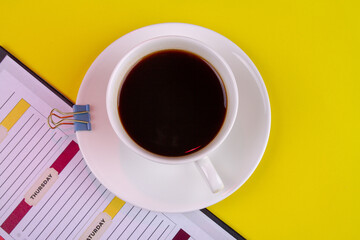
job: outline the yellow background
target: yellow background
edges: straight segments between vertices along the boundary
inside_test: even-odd
[[[200,25],[216,31],[229,38],[244,50],[258,67],[268,89],[272,111],[272,125],[269,143],[262,161],[252,177],[233,195],[209,209],[248,239],[360,239],[360,161],[360,102],[359,45],[360,41],[359,4],[355,1],[318,1],[314,0],[294,1],[231,1],[215,0],[152,1],[88,0],[36,1],[0,0],[0,44],[67,96],[74,102],[83,77],[92,62],[100,52],[115,40],[130,31],[147,25],[164,22],[182,22]]]

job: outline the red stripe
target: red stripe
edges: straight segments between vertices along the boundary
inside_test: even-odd
[[[173,240],[188,240],[190,237],[191,236],[182,229],[181,228],[175,236],[174,236]]]
[[[0,236],[0,240],[6,240],[1,236]]]
[[[69,145],[66,148],[55,161],[50,167],[50,168],[54,168],[58,173],[59,174],[66,166],[70,161],[76,154],[79,150],[79,147],[77,143],[73,141],[71,141]]]
[[[31,208],[33,206],[28,205],[25,201],[25,199],[23,199],[15,209],[8,217],[1,226],[2,229],[9,234],[11,233],[11,232],[17,225]]]

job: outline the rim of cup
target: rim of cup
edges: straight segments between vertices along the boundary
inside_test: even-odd
[[[238,107],[238,93],[235,78],[230,68],[224,59],[218,53],[202,42],[188,37],[172,35],[153,38],[145,41],[136,46],[126,54],[117,64],[113,71],[107,88],[106,103],[108,117],[113,128],[120,139],[133,151],[146,158],[156,162],[168,164],[179,164],[191,162],[201,159],[217,148],[224,141],[231,130],[236,118]],[[186,155],[173,157],[171,156],[164,156],[153,153],[143,148],[134,141],[127,133],[121,122],[118,110],[119,97],[121,88],[127,75],[136,64],[148,55],[159,51],[170,50],[183,50],[195,54],[207,62],[220,77],[226,92],[226,115],[222,126],[217,134],[211,142],[201,149],[192,153]]]

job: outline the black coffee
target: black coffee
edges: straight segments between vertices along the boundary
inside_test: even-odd
[[[152,54],[145,57],[136,64],[127,75],[120,92],[119,101],[119,112],[120,118],[128,134],[138,145],[155,154],[167,156],[183,156],[199,150],[212,141],[222,126],[225,117],[227,104],[225,89],[220,77],[211,65],[197,55],[179,50],[164,50]]]

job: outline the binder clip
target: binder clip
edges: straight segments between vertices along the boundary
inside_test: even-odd
[[[62,125],[74,125],[74,130],[77,131],[90,131],[91,129],[90,118],[90,106],[88,105],[74,105],[73,108],[73,112],[63,112],[57,109],[56,108],[51,111],[49,116],[48,117],[48,124],[51,129],[54,129]],[[58,121],[54,121],[53,117],[56,117]]]

